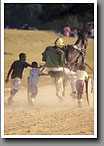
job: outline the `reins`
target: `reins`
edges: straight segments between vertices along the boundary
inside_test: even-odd
[[[94,76],[94,72],[92,68],[86,63],[85,64],[92,72]]]
[[[72,64],[79,58],[80,54],[81,53],[77,54],[73,60],[71,61],[71,65]]]

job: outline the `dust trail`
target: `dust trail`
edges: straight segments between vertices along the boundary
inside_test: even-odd
[[[31,106],[28,104],[27,91],[26,89],[21,89],[14,98],[14,103],[10,106],[7,105],[7,99],[9,94],[5,94],[5,113],[4,117],[5,125],[5,134],[14,135],[18,134],[19,135],[23,134],[24,135],[44,135],[42,134],[49,135],[76,135],[74,134],[79,135],[94,134],[94,111],[92,106],[90,109],[90,114],[89,111],[89,107],[87,103],[87,101],[85,97],[84,96],[82,106],[80,109],[78,106],[76,97],[74,97],[70,96],[71,90],[70,86],[67,86],[66,91],[66,95],[62,103],[59,102],[57,97],[55,94],[55,87],[52,85],[47,85],[49,86],[44,86],[39,88],[39,91],[37,97],[36,97],[34,106]],[[89,118],[89,113],[90,115],[90,121]]]

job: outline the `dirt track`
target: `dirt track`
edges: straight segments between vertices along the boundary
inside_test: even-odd
[[[78,107],[76,98],[70,96],[70,87],[67,87],[66,96],[64,99],[63,103],[59,103],[59,102],[55,94],[55,88],[52,84],[48,86],[40,87],[39,92],[36,98],[35,104],[32,108],[28,103],[27,97],[27,93],[26,89],[21,89],[17,94],[14,99],[14,103],[10,106],[6,104],[7,102],[8,97],[9,93],[5,93],[5,105],[4,124],[5,124],[4,131],[5,135],[93,135],[94,133],[94,108],[93,106],[89,108],[85,96],[84,96],[83,100],[82,107]]]

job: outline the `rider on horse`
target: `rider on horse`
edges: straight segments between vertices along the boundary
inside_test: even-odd
[[[61,102],[63,99],[63,94],[62,96],[63,90],[63,67],[66,62],[66,60],[64,52],[62,49],[64,45],[64,40],[63,42],[62,38],[57,38],[54,43],[56,45],[52,46],[48,46],[42,54],[43,58],[42,56],[42,61],[45,61],[46,62],[45,67],[47,67],[47,70],[50,75],[55,78],[56,90],[56,94]]]

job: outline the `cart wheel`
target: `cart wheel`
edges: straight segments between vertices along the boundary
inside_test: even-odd
[[[90,107],[91,106],[93,105],[94,98],[93,93],[93,81],[91,77],[88,77],[88,79],[86,85],[86,91],[87,97],[87,101]]]

